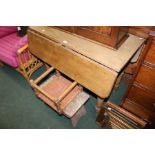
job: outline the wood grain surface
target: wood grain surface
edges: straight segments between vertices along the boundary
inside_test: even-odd
[[[128,38],[122,45],[118,50],[111,49],[104,46],[104,44],[97,44],[85,38],[75,35],[64,32],[60,30],[45,26],[43,27],[31,27],[31,30],[35,31],[40,34],[65,46],[76,51],[77,52],[97,62],[108,67],[117,72],[120,72],[121,70],[132,57],[136,52],[141,45],[143,44],[144,40],[145,39],[140,39],[139,37],[132,35],[131,34]]]

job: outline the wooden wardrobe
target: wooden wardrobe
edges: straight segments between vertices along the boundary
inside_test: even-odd
[[[125,40],[128,37],[128,33],[127,32],[128,28],[124,29],[123,27],[119,26],[56,26],[57,28],[62,29],[69,32],[74,33],[76,34],[90,39],[107,45],[114,48],[118,48]]]
[[[148,124],[150,128],[154,128],[155,126],[155,36],[150,36],[146,43],[145,47],[144,47],[139,59],[138,62],[133,78],[130,83],[126,95],[124,96],[124,100],[122,104],[122,107],[131,112],[142,119],[148,122]],[[152,33],[152,35],[155,35],[155,33]]]

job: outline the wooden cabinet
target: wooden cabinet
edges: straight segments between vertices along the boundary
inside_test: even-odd
[[[149,122],[151,127],[155,127],[155,37],[150,37],[147,42],[146,46],[144,48],[139,60],[134,77],[133,78],[126,94],[124,98],[124,100],[122,104],[123,107],[141,118]]]
[[[75,33],[75,28],[77,27],[73,26],[56,26],[57,28],[62,29],[66,31],[68,31],[74,33]]]
[[[147,124],[148,123],[138,117],[134,115],[128,111],[116,104],[111,102],[107,102],[101,109],[99,114],[98,115],[96,120],[101,127],[106,128],[112,128],[117,129],[115,128],[128,129],[134,129],[145,128]]]
[[[123,27],[128,30],[129,33],[136,35],[143,38],[148,38],[149,36],[150,31],[154,31],[155,30],[155,26],[126,26],[128,27]]]
[[[101,43],[105,44],[114,48],[118,48],[125,40],[128,36],[127,31],[125,31],[122,27],[116,26],[57,26],[57,28],[62,29],[69,32],[77,34],[90,39],[93,40],[97,41]]]

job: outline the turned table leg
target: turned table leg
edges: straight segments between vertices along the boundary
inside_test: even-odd
[[[97,117],[96,122],[100,127],[107,129],[112,128],[111,125],[110,120],[107,114],[106,113],[104,108],[102,107]]]
[[[47,70],[51,67],[45,63],[45,66]]]
[[[115,84],[114,89],[115,92],[118,88],[121,82],[122,77],[124,74],[124,72],[122,72],[118,77]]]
[[[106,99],[98,97],[97,96],[96,107],[95,105],[96,113],[100,113],[99,112],[103,106],[106,102]]]

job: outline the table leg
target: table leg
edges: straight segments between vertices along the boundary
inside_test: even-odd
[[[51,67],[45,63],[45,66],[47,70]]]
[[[106,110],[102,107],[97,117],[96,122],[99,126],[106,129],[111,128],[111,126],[109,118],[105,111]]]
[[[122,77],[124,74],[124,72],[122,72],[118,77],[115,84],[114,89],[114,91],[117,91],[122,79]]]
[[[106,99],[98,97],[97,98],[96,104],[95,108],[97,113],[99,113],[99,112],[103,106],[106,102]]]

